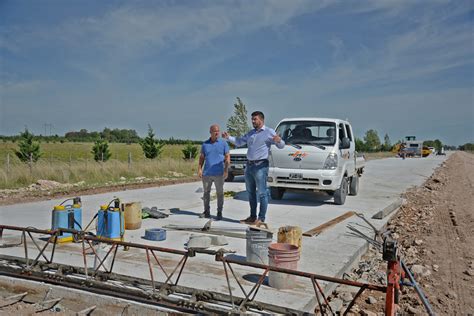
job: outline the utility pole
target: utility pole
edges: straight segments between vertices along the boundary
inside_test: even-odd
[[[45,138],[47,136],[52,136],[52,134],[53,124],[51,123],[45,123],[43,124],[44,128],[44,134]],[[48,132],[48,128],[49,130],[49,135]]]

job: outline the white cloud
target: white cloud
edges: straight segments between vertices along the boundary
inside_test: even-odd
[[[338,37],[333,37],[329,42],[329,43],[333,49],[333,54],[332,56],[335,60],[340,58],[344,56],[343,55],[345,47],[342,39]]]
[[[53,85],[55,81],[49,80],[26,80],[22,81],[8,81],[0,82],[0,96],[6,97],[11,95],[13,96],[26,95],[35,93]]]
[[[34,30],[15,27],[8,31],[15,33],[15,37],[1,44],[5,47],[19,46],[28,48],[32,42],[44,42],[48,44],[58,41],[62,42],[79,51],[83,49],[96,49],[107,55],[125,54],[129,57],[134,54],[144,54],[151,49],[155,52],[165,48],[182,49],[191,49],[204,45],[228,32],[250,32],[261,28],[282,26],[293,18],[303,14],[318,10],[327,5],[328,1],[317,2],[306,0],[285,1],[268,0],[251,3],[243,2],[228,3],[230,2],[206,2],[205,5],[190,7],[180,5],[168,6],[160,4],[154,5],[147,2],[147,7],[129,4],[113,9],[101,16],[89,16],[68,20],[58,25],[46,26]]]

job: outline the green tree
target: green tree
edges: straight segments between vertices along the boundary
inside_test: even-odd
[[[443,147],[443,146],[442,142],[438,139],[437,138],[434,142],[434,146],[436,150],[436,151],[440,152],[442,147]]]
[[[392,147],[390,139],[388,135],[389,134],[385,134],[384,138],[383,151],[390,151]]]
[[[142,140],[140,142],[143,152],[146,158],[151,159],[158,158],[161,154],[163,149],[164,143],[159,141],[154,138],[155,135],[153,130],[149,124],[148,126],[148,135]]]
[[[183,159],[188,160],[193,160],[197,157],[198,151],[198,147],[193,145],[191,142],[188,142],[185,147],[185,148],[182,149],[183,157]]]
[[[15,153],[18,158],[23,162],[28,162],[32,161],[35,162],[41,157],[40,146],[39,142],[34,141],[34,135],[27,130],[25,127],[25,131],[20,134],[20,139],[18,143],[18,149]]]
[[[376,151],[380,150],[381,144],[377,131],[371,129],[367,131],[364,137],[364,139],[366,146],[367,151]]]
[[[459,150],[466,151],[474,151],[474,143],[468,143],[461,145],[457,148],[459,148]]]
[[[355,141],[355,150],[358,152],[365,152],[366,150],[366,146],[362,139],[356,138]]]
[[[239,97],[237,97],[237,103],[234,104],[234,114],[228,119],[227,126],[228,131],[231,135],[239,137],[246,134],[250,129],[248,122],[246,105],[243,103]]]
[[[100,161],[104,162],[108,160],[111,156],[111,153],[109,149],[108,143],[105,139],[101,138],[100,138],[96,140],[92,149],[92,153],[94,157],[94,160],[98,162]]]

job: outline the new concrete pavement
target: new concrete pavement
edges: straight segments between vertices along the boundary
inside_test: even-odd
[[[358,196],[348,196],[344,206],[333,205],[332,198],[324,194],[287,192],[282,201],[271,201],[268,210],[267,221],[274,229],[286,225],[300,226],[303,231],[309,230],[349,211],[356,211],[362,213],[378,228],[382,227],[390,217],[379,220],[370,219],[373,215],[399,199],[401,194],[410,187],[420,185],[446,159],[445,155],[419,159],[404,159],[392,158],[368,161],[360,183],[360,190]],[[183,225],[203,225],[208,221],[197,217],[202,211],[202,186],[200,182],[189,183],[162,187],[83,196],[83,224],[87,224],[101,206],[117,196],[124,202],[139,201],[145,206],[156,206],[162,209],[175,209],[171,216],[165,219],[144,219],[141,229],[126,231],[126,241],[137,242],[178,249],[183,249],[191,233],[180,231],[167,231],[167,240],[159,242],[142,239],[145,228],[157,228],[168,224]],[[303,237],[302,254],[297,269],[307,272],[340,277],[353,263],[366,248],[366,241],[348,235],[347,223],[357,225],[367,233],[371,232],[362,220],[354,216],[313,237]],[[215,262],[213,257],[208,255],[199,255],[189,259],[180,281],[181,285],[227,293],[227,287],[222,264]],[[47,201],[4,206],[0,207],[0,224],[49,228],[51,224],[51,209],[62,200]],[[265,284],[259,292],[256,300],[311,312],[316,304],[311,283],[302,279],[297,281],[295,289],[278,291]],[[236,196],[225,200],[223,221],[212,223],[213,227],[246,227],[237,221],[248,216],[249,211],[243,178],[238,176],[234,182],[225,184],[225,190],[237,192]],[[114,267],[114,272],[149,278],[148,270],[143,252],[131,251],[119,253],[119,260]],[[58,260],[70,264],[81,265],[82,261],[78,245],[68,244],[59,246]],[[246,258],[246,240],[241,238],[228,238],[229,245],[224,248],[237,251],[235,256]],[[263,271],[239,267],[235,269],[244,280],[245,287],[249,290],[255,281],[255,274]],[[163,255],[167,262],[166,268],[171,269],[179,258],[168,255]],[[23,255],[21,248],[0,249],[1,253]],[[234,295],[242,296],[236,282],[231,281]],[[17,238],[9,232],[4,232],[4,240]],[[215,215],[216,200],[211,203],[211,214]],[[330,289],[332,285],[327,285],[326,290]],[[161,275],[157,268],[156,275]]]

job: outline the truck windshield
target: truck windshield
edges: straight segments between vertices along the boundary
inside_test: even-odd
[[[295,144],[302,145],[306,144],[311,145],[324,145],[331,146],[335,144],[336,138],[336,125],[334,122],[312,121],[287,121],[282,123],[276,128],[276,133],[280,135],[285,142],[290,145]]]

